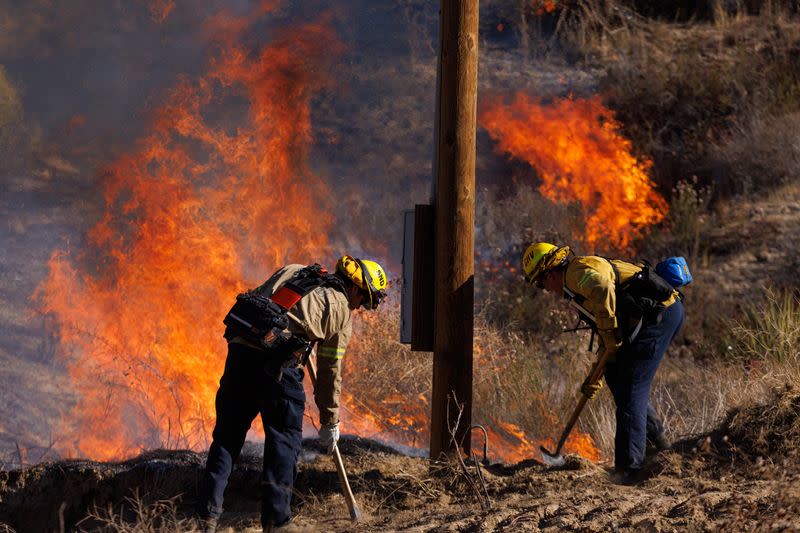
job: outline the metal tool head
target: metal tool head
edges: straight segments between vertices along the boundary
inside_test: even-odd
[[[564,457],[560,453],[554,454],[550,453],[544,446],[540,446],[540,450],[542,454],[542,459],[545,464],[552,467],[560,467],[564,465],[566,461]]]
[[[354,504],[352,509],[350,511],[350,516],[352,521],[355,522],[360,522],[362,518],[362,514],[358,505]]]

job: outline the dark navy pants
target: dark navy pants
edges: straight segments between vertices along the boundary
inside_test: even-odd
[[[605,370],[605,377],[614,398],[616,406],[615,464],[616,469],[635,470],[642,469],[648,435],[653,438],[663,431],[663,425],[649,403],[650,388],[658,367],[668,346],[681,327],[684,319],[684,308],[679,300],[664,311],[660,323],[644,326],[632,343],[620,349],[613,363],[608,363]]]
[[[216,397],[216,422],[201,489],[198,510],[201,516],[219,518],[223,510],[223,494],[234,464],[238,457],[253,419],[260,413],[265,432],[262,491],[262,523],[279,525],[288,521],[291,516],[290,506],[293,487],[297,472],[296,465],[302,439],[302,426],[305,398],[302,382],[304,374],[302,369],[285,369],[279,383],[274,377],[275,369],[270,367],[270,361],[280,361],[275,355],[232,342],[229,347],[224,371]]]

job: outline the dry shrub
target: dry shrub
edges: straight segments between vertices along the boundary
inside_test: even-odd
[[[637,149],[653,158],[657,182],[665,189],[672,189],[679,177],[697,174],[707,183],[713,182],[716,195],[741,193],[742,185],[736,180],[747,172],[759,172],[756,176],[747,177],[752,189],[777,185],[777,179],[789,172],[795,157],[793,147],[780,155],[775,169],[759,164],[774,152],[775,140],[782,134],[765,131],[772,126],[789,135],[796,130],[790,115],[800,109],[800,36],[798,21],[769,13],[756,17],[738,17],[721,23],[678,25],[656,21],[629,23],[620,29],[604,33],[605,39],[585,43],[585,50],[606,66],[607,75],[603,84],[608,100]],[[752,156],[743,156],[736,148],[747,145],[758,136],[762,132]],[[740,169],[737,165],[744,160],[748,164]],[[745,121],[741,117],[759,117]]]
[[[103,508],[94,507],[88,514],[86,518],[77,525],[80,531],[87,531],[109,533],[181,533],[195,530],[191,519],[179,518],[177,503],[180,499],[180,495],[169,499],[152,502],[141,496],[136,488],[131,496],[126,498],[124,503],[117,509],[111,504]]]
[[[587,341],[584,336],[551,334],[545,334],[540,330],[521,332],[488,324],[480,320],[476,325],[476,345],[474,389],[474,421],[497,427],[496,422],[512,423],[520,427],[530,437],[539,439],[556,436],[564,419],[574,404],[579,386],[588,371],[591,355],[585,350]],[[554,322],[560,314],[557,309],[551,312]]]
[[[399,293],[391,293],[391,300],[374,312],[360,312],[354,323],[354,334],[343,364],[343,394],[361,391],[360,395],[351,397],[359,413],[350,413],[356,416],[360,413],[374,417],[385,426],[394,428],[393,433],[404,441],[421,448],[427,448],[427,417],[430,412],[432,358],[430,353],[412,352],[409,345],[399,343],[400,321]]]
[[[699,187],[696,176],[690,181],[684,180],[679,182],[672,191],[668,216],[669,229],[672,237],[671,254],[675,255],[682,254],[692,259],[700,256],[700,244],[712,218],[708,210],[711,199],[711,190],[707,187]]]
[[[746,195],[761,190],[787,184],[800,179],[800,113],[794,112],[784,115],[758,115],[735,125],[725,137],[715,142],[711,148],[707,164],[715,175],[715,180],[724,188],[733,192]]]
[[[709,231],[715,226],[717,217],[715,212],[710,210],[712,191],[710,187],[700,185],[697,177],[693,176],[691,180],[680,180],[672,190],[667,216],[661,224],[650,229],[646,237],[640,242],[639,255],[654,262],[670,256],[681,255],[687,258],[691,265],[701,260],[707,250],[705,244],[708,240]]]
[[[722,448],[730,453],[742,453],[752,456],[785,456],[789,450],[796,452],[800,446],[800,393],[796,388],[787,385],[783,391],[776,391],[766,404],[752,405],[745,408],[732,411],[715,433],[721,436]]]
[[[8,77],[4,68],[0,64],[0,156],[7,157],[11,154],[13,149],[17,146],[23,123],[23,116],[21,100],[18,90]]]
[[[504,327],[514,327],[524,330],[540,330],[549,324],[550,301],[543,301],[523,280],[521,269],[521,258],[526,247],[533,242],[565,243],[570,241],[569,236],[572,228],[577,227],[582,223],[581,211],[572,206],[559,205],[544,198],[531,185],[521,184],[510,191],[496,187],[486,187],[478,191],[476,199],[476,227],[475,302],[484,321]],[[580,246],[581,242],[569,242],[573,245]]]

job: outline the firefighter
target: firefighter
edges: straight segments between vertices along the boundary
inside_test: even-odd
[[[214,532],[223,509],[223,494],[234,463],[238,457],[253,419],[260,413],[265,433],[262,492],[262,525],[265,531],[285,529],[291,518],[290,502],[297,470],[296,464],[301,445],[305,395],[302,381],[304,376],[302,354],[298,356],[297,347],[317,343],[318,380],[314,395],[320,414],[319,437],[330,454],[339,437],[339,403],[342,360],[352,333],[351,312],[361,307],[376,309],[384,297],[387,280],[385,272],[378,263],[345,255],[338,260],[334,274],[318,275],[319,281],[298,300],[286,302],[285,294],[300,296],[282,289],[303,285],[299,280],[311,267],[293,264],[278,270],[263,285],[250,292],[290,306],[284,315],[288,318],[288,329],[283,333],[290,341],[287,347],[267,348],[263,342],[242,330],[229,325],[226,331],[228,354],[215,402],[217,417],[200,492],[198,511],[203,532]]]
[[[616,405],[615,464],[613,479],[621,484],[635,484],[640,478],[648,439],[658,450],[669,447],[663,424],[649,402],[649,393],[654,376],[667,348],[679,330],[684,320],[684,310],[679,292],[641,266],[596,256],[574,256],[569,247],[540,242],[529,245],[523,256],[523,269],[527,282],[549,292],[560,293],[577,308],[581,317],[599,335],[603,355],[608,355],[604,375]],[[590,383],[587,378],[580,391],[590,399],[595,397],[603,385],[601,381]]]

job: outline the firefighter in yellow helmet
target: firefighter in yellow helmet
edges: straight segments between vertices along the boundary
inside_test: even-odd
[[[316,343],[318,372],[314,397],[320,413],[320,439],[330,453],[339,439],[339,404],[342,360],[352,333],[351,311],[359,308],[376,309],[386,295],[387,279],[384,269],[377,262],[346,255],[338,260],[334,273],[329,273],[318,265],[291,264],[278,270],[262,285],[237,297],[236,303],[225,318],[228,355],[216,398],[216,421],[198,502],[198,511],[203,532],[215,532],[222,511],[223,493],[252,421],[260,412],[265,432],[262,496],[262,523],[265,532],[283,528],[291,519],[290,503],[296,472],[296,462],[301,446],[305,394],[302,382],[304,377],[303,364]]]
[[[527,282],[541,289],[563,295],[600,337],[601,347],[597,361],[606,361],[604,375],[616,404],[615,466],[614,480],[629,485],[638,481],[648,440],[658,448],[668,447],[663,424],[649,403],[649,391],[657,369],[668,346],[682,325],[684,318],[684,309],[678,292],[643,265],[597,256],[575,256],[569,247],[540,242],[529,245],[523,256],[523,271]],[[592,399],[602,387],[602,382],[589,382],[587,377],[580,392]]]

